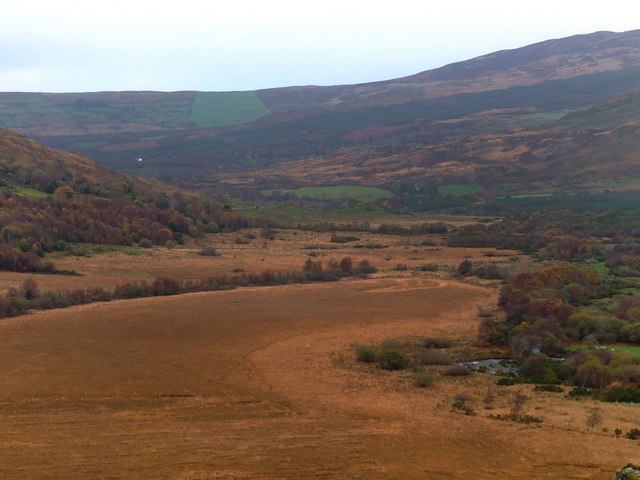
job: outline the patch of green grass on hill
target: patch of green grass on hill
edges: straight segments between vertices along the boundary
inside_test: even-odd
[[[530,113],[520,116],[520,119],[528,123],[532,122],[535,124],[541,124],[554,122],[559,120],[569,113],[573,113],[575,110],[559,110],[561,111],[540,112]]]
[[[14,186],[14,192],[18,195],[22,195],[29,196],[37,198],[45,198],[50,195],[44,192],[27,187],[23,186]]]
[[[511,195],[512,200],[513,199],[517,199],[536,198],[544,198],[553,196],[553,194],[551,193],[539,193],[535,194],[531,193],[532,194],[525,194]]]
[[[201,92],[197,94],[191,107],[191,120],[197,124],[200,128],[209,128],[240,124],[252,121],[267,115],[271,113],[253,91],[247,92]]]
[[[616,351],[623,351],[631,353],[635,355],[640,355],[640,346],[635,345],[613,344],[611,345],[600,345],[595,348],[605,348],[609,350]],[[571,345],[564,348],[567,350],[573,351],[591,348],[591,345]]]
[[[283,190],[265,190],[260,193],[266,196],[270,196],[274,194],[285,194],[290,193],[301,199],[322,200],[336,200],[347,199],[354,200],[365,203],[372,202],[383,199],[393,198],[395,195],[391,192],[380,188],[359,186],[355,185],[336,185],[338,186],[315,187],[302,187],[297,189]]]
[[[482,185],[472,184],[451,184],[447,185],[442,185],[438,187],[438,193],[441,195],[452,195],[465,196],[474,193],[482,191],[483,189]]]

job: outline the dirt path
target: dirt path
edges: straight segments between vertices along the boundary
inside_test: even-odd
[[[21,478],[312,479],[379,479],[510,478],[515,479],[608,478],[617,466],[634,459],[635,442],[549,427],[526,427],[452,413],[448,407],[461,385],[443,381],[425,392],[392,375],[376,375],[344,367],[344,357],[352,354],[353,346],[398,336],[447,334],[456,337],[470,337],[475,329],[477,307],[495,301],[495,291],[463,284],[412,278],[374,280],[250,289],[128,301],[47,312],[0,322],[0,478]]]

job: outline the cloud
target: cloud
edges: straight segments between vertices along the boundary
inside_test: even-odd
[[[107,3],[66,0],[36,1],[4,4],[0,22],[0,90],[74,91],[138,89],[181,90],[239,90],[303,84],[336,84],[382,80],[410,74],[506,48],[515,48],[542,40],[605,29],[621,31],[631,29],[636,18],[640,18],[640,7],[611,0],[604,9],[601,3],[540,0],[534,4],[499,0],[475,1],[423,2],[396,0],[392,3],[379,1],[326,0],[320,3],[280,0],[262,1],[204,2],[185,0],[180,2],[115,0]]]

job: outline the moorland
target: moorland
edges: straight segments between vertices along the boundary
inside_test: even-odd
[[[0,126],[0,158],[0,471],[5,478],[368,478],[539,478],[610,478],[627,463],[639,463],[637,444],[640,434],[640,201],[637,147],[640,32],[586,34],[497,53],[401,79],[354,86],[284,88],[254,92],[106,92],[90,94],[0,93]]]

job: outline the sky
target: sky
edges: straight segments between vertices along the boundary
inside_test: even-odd
[[[74,0],[20,1],[0,0],[0,91],[73,92],[136,90],[176,91],[180,90],[227,91],[249,90],[298,85],[329,85],[363,83],[402,77],[500,50],[517,48],[541,41],[604,30],[621,32],[640,28],[640,5],[639,1],[541,0],[520,3],[516,0],[432,1],[426,0],[358,1],[250,0],[198,1]]]

